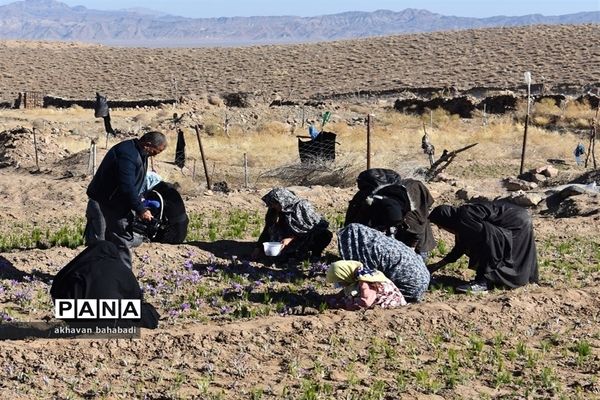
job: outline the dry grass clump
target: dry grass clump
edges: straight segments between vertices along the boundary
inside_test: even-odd
[[[277,121],[272,121],[264,124],[258,127],[257,131],[266,136],[279,135],[279,136],[291,133],[291,129],[290,125]]]
[[[589,103],[585,102],[581,103],[582,102],[576,102],[572,101],[567,103],[564,109],[564,114],[566,118],[571,119],[588,119],[592,118],[595,114],[595,110],[592,109]]]
[[[420,116],[403,114],[388,107],[365,103],[364,108],[350,110],[350,105],[343,104],[330,106],[334,111],[331,121],[323,129],[337,134],[337,160],[333,170],[343,167],[344,171],[359,172],[367,167],[366,154],[367,127],[363,122],[367,114],[372,114],[371,139],[371,167],[383,167],[396,169],[404,175],[413,175],[430,165],[426,156],[421,150],[421,140],[425,127],[439,157],[444,149],[451,151],[472,143],[480,143],[458,157],[466,162],[483,160],[491,165],[508,166],[506,170],[512,170],[520,158],[524,125],[512,115],[489,115],[485,118],[462,119],[439,109]],[[299,163],[297,134],[306,135],[295,116],[299,110],[295,108],[274,110],[261,107],[242,111],[231,109],[226,110],[211,108],[197,112],[208,169],[213,182],[225,180],[232,188],[244,184],[244,153],[247,157],[248,172],[251,186],[267,184],[259,176],[283,166],[293,166]],[[167,150],[156,157],[158,172],[169,181],[181,180],[183,185],[193,190],[204,187],[204,174],[193,120],[186,120],[181,125],[186,141],[186,166],[182,171],[174,165],[177,134],[172,120],[172,113],[184,114],[187,110],[173,107],[172,109],[150,109],[140,114],[140,110],[113,110],[113,127],[138,136],[149,129],[156,129],[165,133],[170,141]],[[35,120],[43,119],[47,122],[40,135],[49,135],[63,147],[73,153],[89,150],[90,138],[98,138],[99,160],[105,145],[105,135],[102,120],[93,118],[92,110],[7,110],[23,121],[23,125],[32,125]],[[566,127],[559,132],[531,123],[529,129],[527,163],[538,165],[550,158],[571,159],[573,149],[580,138],[575,127]],[[559,109],[549,102],[543,102],[537,112],[552,113]],[[588,115],[592,110],[573,105],[569,115]],[[224,114],[229,114],[230,122],[227,136],[224,131]],[[109,138],[109,147],[126,137]],[[307,119],[322,112],[313,109]],[[298,128],[292,133],[294,123]]]
[[[555,100],[550,98],[546,98],[535,104],[534,109],[534,113],[537,115],[561,115],[563,110],[558,107]]]
[[[591,126],[591,121],[595,114],[595,110],[593,110],[587,102],[580,102],[569,100],[564,100],[559,107],[554,99],[547,98],[531,105],[530,114],[530,120],[531,124],[541,127],[545,127],[549,129],[589,129]],[[527,103],[525,99],[518,102],[516,115],[520,121],[524,121],[527,108]]]

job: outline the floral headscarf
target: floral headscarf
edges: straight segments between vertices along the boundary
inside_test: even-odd
[[[298,197],[291,191],[285,188],[278,187],[273,189],[261,198],[268,207],[272,207],[279,204],[287,224],[292,232],[296,234],[304,234],[308,232],[318,225],[328,226],[328,224],[307,200],[302,199]]]

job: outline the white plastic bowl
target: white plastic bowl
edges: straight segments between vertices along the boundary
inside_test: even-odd
[[[282,244],[279,242],[264,242],[263,245],[265,255],[268,256],[274,257],[279,255],[282,249]]]

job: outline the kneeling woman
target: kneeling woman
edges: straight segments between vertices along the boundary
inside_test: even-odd
[[[382,272],[365,268],[359,261],[343,260],[331,264],[328,270],[326,278],[327,282],[337,284],[344,289],[328,302],[331,308],[341,308],[352,311],[375,306],[379,306],[382,308],[396,308],[407,304],[401,292]]]
[[[308,201],[298,197],[290,190],[283,188],[274,188],[262,198],[268,209],[265,218],[265,226],[258,240],[257,245],[252,255],[254,259],[263,253],[262,243],[272,241],[281,242],[283,246],[280,254],[281,258],[292,257],[303,259],[310,255],[311,259],[318,259],[331,240],[333,235],[328,229],[328,223],[314,208]]]
[[[460,286],[456,289],[463,292],[470,291],[485,291],[494,286],[514,288],[530,283],[538,283],[538,273],[537,256],[531,219],[526,209],[510,204],[493,202],[467,204],[457,207],[444,205],[436,207],[429,216],[430,222],[455,235],[455,246],[442,260],[429,266],[430,272],[434,272],[446,265],[456,261],[465,253],[469,258],[469,268],[476,271],[475,280],[465,285]]]
[[[353,223],[338,232],[338,246],[341,257],[345,260],[353,260],[361,262],[368,269],[380,271],[394,283],[408,301],[421,301],[429,285],[430,275],[421,257],[414,250],[403,243],[376,230],[361,224]]]

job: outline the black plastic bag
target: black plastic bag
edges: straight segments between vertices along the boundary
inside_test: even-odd
[[[107,99],[106,97],[101,95],[100,93],[96,92],[95,114],[94,114],[96,118],[103,118],[109,116],[109,109]]]

